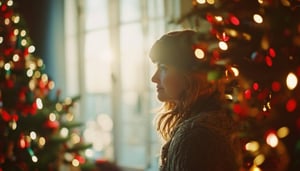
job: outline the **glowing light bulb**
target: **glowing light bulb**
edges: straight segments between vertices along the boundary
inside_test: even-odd
[[[72,164],[74,167],[78,167],[80,163],[79,164],[79,160],[75,159],[72,160]]]
[[[297,77],[294,73],[290,72],[287,77],[286,82],[286,84],[289,90],[291,90],[295,89],[296,85],[297,87],[298,81]]]
[[[197,0],[196,2],[200,4],[205,4],[206,2],[206,0]]]
[[[264,160],[265,162],[265,156],[262,154],[260,154],[256,156],[254,160],[254,162],[256,165],[260,165],[263,164]]]
[[[274,148],[278,145],[278,138],[275,133],[271,132],[267,135],[266,139],[266,143],[270,146]]]
[[[18,54],[14,54],[16,55],[13,55],[13,61],[15,62],[19,61],[20,57]]]
[[[35,163],[39,161],[38,160],[37,156],[33,155],[32,157],[32,161]]]
[[[51,121],[55,121],[56,119],[56,115],[54,113],[50,113],[49,116],[49,120]]]
[[[215,4],[215,0],[207,0],[207,3],[211,5],[214,4]]]
[[[215,16],[215,20],[219,22],[223,21],[223,17],[221,16]]]
[[[12,68],[11,67],[10,63],[6,63],[4,66],[4,68],[7,72],[8,71]]]
[[[33,141],[34,140],[38,137],[37,136],[36,132],[32,131],[30,133],[30,137]]]
[[[254,14],[253,17],[253,19],[256,23],[261,24],[263,21],[263,17],[262,16],[258,14]]]
[[[226,42],[222,41],[219,42],[219,47],[220,49],[225,51],[228,50],[228,46]]]
[[[25,30],[21,30],[20,34],[22,37],[26,36],[26,31]]]
[[[13,4],[13,0],[8,0],[7,2],[7,6],[12,6]]]
[[[42,109],[43,108],[43,104],[41,99],[39,98],[37,98],[36,101],[37,107],[38,109]]]
[[[67,137],[69,133],[69,130],[68,129],[64,127],[64,129],[63,127],[60,131],[61,136],[63,137]]]
[[[260,147],[259,143],[256,141],[252,141],[248,142],[245,146],[245,149],[248,151],[252,152],[256,152]]]
[[[197,48],[194,53],[195,53],[195,56],[199,59],[203,59],[205,55],[204,51],[201,49]]]
[[[29,45],[28,51],[29,53],[33,53],[35,50],[35,46],[31,45],[30,47]]]
[[[4,39],[1,35],[0,37],[0,44],[2,44],[4,40]]]
[[[289,128],[287,127],[282,127],[277,130],[277,134],[279,138],[283,138],[287,136],[289,133]]]

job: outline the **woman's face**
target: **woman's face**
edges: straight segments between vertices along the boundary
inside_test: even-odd
[[[152,77],[152,82],[156,83],[157,92],[157,96],[159,100],[163,102],[170,101],[174,101],[178,100],[185,88],[185,84],[183,75],[174,67],[170,65],[163,64],[159,64],[157,65],[157,69],[156,71]]]

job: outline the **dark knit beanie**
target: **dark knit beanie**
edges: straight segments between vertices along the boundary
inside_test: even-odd
[[[209,65],[205,59],[200,59],[196,57],[195,53],[195,49],[199,41],[197,32],[190,30],[185,30],[181,31],[176,31],[170,32],[164,35],[159,39],[155,42],[150,51],[150,57],[154,63],[160,63],[172,65],[179,68],[184,69],[202,70],[208,69]]]

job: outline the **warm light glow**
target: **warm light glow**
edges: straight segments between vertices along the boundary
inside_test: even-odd
[[[55,85],[54,81],[50,81],[49,83],[48,81],[48,86],[50,90],[53,89],[54,89]]]
[[[278,139],[275,133],[272,132],[268,134],[266,138],[266,143],[272,147],[274,148],[275,147],[278,145]]]
[[[20,58],[18,54],[14,54],[16,55],[13,55],[13,61],[15,62],[19,61]]]
[[[250,141],[252,142],[248,142],[245,146],[245,149],[248,151],[252,152],[256,152],[260,147],[259,143],[256,141]]]
[[[27,41],[28,40],[25,39],[21,40],[21,44],[22,46],[26,46],[27,45]]]
[[[35,163],[39,161],[38,160],[37,156],[33,155],[32,157],[32,161]]]
[[[295,89],[296,85],[297,87],[298,81],[297,77],[294,73],[290,72],[287,77],[286,82],[286,84],[289,90],[291,90]]]
[[[288,6],[291,6],[291,2],[290,4],[289,0],[281,0],[282,5],[290,7]]]
[[[197,0],[197,3],[201,4],[205,4],[206,2],[206,0]]]
[[[61,111],[63,109],[63,105],[59,103],[57,103],[56,106],[55,106],[57,111]]]
[[[207,3],[211,5],[214,4],[215,4],[215,0],[207,0]]]
[[[56,115],[54,113],[50,113],[49,116],[49,120],[51,121],[55,121],[56,119]]]
[[[33,70],[32,69],[28,69],[26,73],[26,74],[28,77],[32,77],[33,73]]]
[[[4,66],[4,69],[7,71],[9,71],[11,67],[10,63],[6,63]]]
[[[27,35],[25,34],[27,34],[25,30],[21,30],[20,35],[23,37]]]
[[[257,23],[261,24],[263,21],[263,20],[262,16],[258,14],[254,14],[253,16],[253,20]]]
[[[79,143],[81,139],[80,140],[80,136],[75,133],[72,133],[71,135],[71,139],[74,144],[75,144]]]
[[[228,50],[228,46],[226,42],[222,41],[219,42],[219,47],[220,49],[225,51]]]
[[[253,165],[250,169],[249,171],[261,171],[261,169],[255,165]]]
[[[20,16],[14,16],[12,20],[13,20],[14,23],[19,23],[20,19]]]
[[[78,167],[80,163],[79,162],[77,159],[73,159],[72,161],[72,165],[75,167]]]
[[[35,46],[31,45],[30,47],[29,45],[28,51],[29,53],[33,53],[35,50]]]
[[[263,0],[258,0],[258,3],[263,4]]]
[[[33,141],[34,140],[38,137],[37,136],[36,132],[32,131],[30,133],[30,137]]]
[[[60,133],[61,136],[63,137],[67,137],[69,133],[69,130],[68,129],[64,127],[65,128],[61,128]]]
[[[46,144],[46,139],[44,137],[40,137],[38,143],[39,141],[39,146],[42,147]]]
[[[90,158],[94,156],[94,153],[92,149],[88,149],[86,150],[85,151],[85,155]]]
[[[4,25],[9,25],[10,23],[10,19],[9,18],[5,18],[4,23],[6,24]]]
[[[227,33],[228,34],[233,37],[237,37],[238,33],[237,31],[233,29],[229,29]]]
[[[232,71],[235,77],[237,77],[239,74],[239,70],[235,67],[231,67],[231,71]]]
[[[4,37],[0,36],[0,44],[2,44],[4,39],[2,38]]]
[[[43,108],[43,104],[41,99],[39,98],[37,98],[36,101],[37,107],[38,109],[42,109]]]
[[[7,2],[7,6],[12,6],[13,4],[13,0],[8,0]]]
[[[30,89],[31,90],[35,90],[33,89],[37,86],[35,86],[35,81],[34,80],[30,80],[28,85]]]
[[[287,127],[281,127],[281,128],[277,130],[277,134],[279,138],[283,138],[287,136],[289,133],[289,128]]]
[[[48,81],[48,77],[47,74],[43,74],[41,78],[43,82],[47,82]]]
[[[18,35],[19,33],[19,29],[14,29],[14,33],[13,31],[14,35]]]
[[[256,156],[254,160],[254,163],[257,165],[261,165],[265,160],[265,156],[262,154],[260,154]]]
[[[67,98],[66,97],[64,101],[66,105],[68,105],[72,104],[72,98],[68,97]]]
[[[204,51],[201,49],[197,48],[194,53],[195,53],[195,56],[199,59],[203,59],[205,55]]]
[[[43,60],[42,59],[38,59],[37,61],[37,65],[38,67],[42,67],[43,65]]]
[[[223,19],[222,16],[215,16],[215,19],[220,22],[224,20]]]

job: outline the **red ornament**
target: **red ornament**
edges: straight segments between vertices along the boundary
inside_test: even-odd
[[[249,100],[250,98],[251,100],[252,94],[252,93],[250,89],[248,89],[244,91],[244,97]]]
[[[279,82],[275,81],[272,83],[272,89],[275,93],[276,92],[280,91],[281,87],[281,84]]]
[[[265,56],[265,61],[267,65],[267,66],[272,67],[273,63],[273,62],[270,56]]]
[[[236,26],[240,24],[240,23],[239,19],[235,16],[234,15],[230,15],[229,18],[230,22],[234,25],[236,25]]]
[[[289,102],[286,103],[286,109],[289,113],[290,112],[296,111],[295,110],[297,106],[297,101],[295,99],[291,99],[287,101]]]
[[[59,128],[59,122],[55,120],[56,121],[47,120],[44,124],[45,127],[51,129],[55,130]]]

